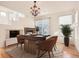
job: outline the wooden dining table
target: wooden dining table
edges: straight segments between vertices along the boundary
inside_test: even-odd
[[[49,36],[50,35],[23,35],[25,36],[24,47],[24,51],[28,52],[26,53],[37,54],[37,46],[38,48],[37,44],[47,39],[45,38]]]

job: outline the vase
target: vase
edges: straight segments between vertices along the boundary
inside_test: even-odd
[[[64,43],[67,48],[69,45],[69,37],[64,37]]]

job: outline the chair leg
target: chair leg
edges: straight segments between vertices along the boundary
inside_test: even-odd
[[[39,59],[40,51],[41,50],[38,50],[37,58],[38,57]]]
[[[17,42],[17,46],[18,48],[18,44]]]
[[[51,58],[50,51],[48,51],[49,57],[50,58]]]
[[[39,58],[43,56],[47,51],[43,51],[45,52],[43,53],[39,56],[37,57]]]
[[[22,49],[22,45],[21,43],[21,47]]]
[[[51,51],[53,56],[54,56],[53,51]]]
[[[54,48],[55,52],[56,51],[56,47],[57,48],[55,43]]]

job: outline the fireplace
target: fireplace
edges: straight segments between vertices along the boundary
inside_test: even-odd
[[[20,34],[20,31],[18,30],[10,30],[9,33],[9,38],[13,38],[18,37],[16,36]]]

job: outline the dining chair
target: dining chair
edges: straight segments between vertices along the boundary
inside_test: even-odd
[[[51,56],[50,53],[51,51],[53,56],[54,56],[53,51],[54,45],[56,44],[57,38],[59,36],[53,36],[49,38],[48,39],[43,41],[43,42],[37,44],[37,47],[38,53],[37,57],[42,57],[47,51],[50,59]],[[42,54],[39,53],[42,51]]]
[[[24,35],[17,35],[17,47],[20,43],[22,48],[22,44],[24,44],[24,39],[25,39]]]

